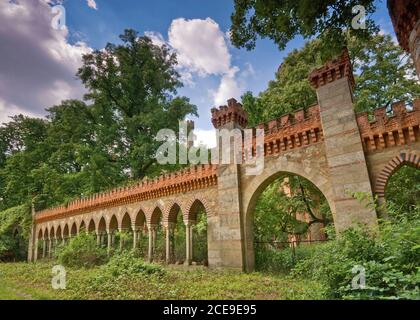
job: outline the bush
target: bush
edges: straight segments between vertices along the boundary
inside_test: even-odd
[[[313,247],[318,245],[302,245],[297,247],[293,250],[292,248],[288,247],[283,249],[279,249],[262,245],[258,245],[255,249],[255,258],[256,270],[269,272],[276,273],[289,273],[295,266],[297,262],[308,258],[314,251]]]
[[[113,277],[117,277],[125,275],[148,274],[148,275],[155,274],[160,275],[164,273],[163,269],[160,265],[149,263],[144,262],[144,260],[140,258],[134,253],[130,251],[126,251],[120,253],[113,256],[104,267],[104,271]]]
[[[347,230],[341,234],[340,238],[332,242],[315,247],[313,254],[306,259],[299,261],[291,274],[305,276],[320,281],[328,287],[328,294],[330,298],[358,299],[420,299],[420,271],[418,264],[420,236],[420,219],[415,216],[395,222],[391,221],[381,223],[380,234],[375,237],[370,230],[362,228],[355,228]],[[359,272],[352,271],[355,266],[362,266],[365,270],[366,287],[357,289],[352,287],[352,280]]]
[[[61,245],[57,248],[56,255],[57,258],[60,263],[66,266],[73,267],[91,267],[105,263],[107,260],[107,253],[105,248],[98,247],[96,242],[96,238],[94,234],[88,234],[82,231],[80,234],[70,240],[67,244]]]

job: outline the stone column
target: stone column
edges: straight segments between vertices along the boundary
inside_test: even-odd
[[[123,249],[124,242],[123,237],[123,230],[121,229],[119,231],[120,235],[119,248],[121,252]]]
[[[99,232],[97,230],[96,234],[96,238],[97,246],[100,247],[101,245],[101,237]]]
[[[133,250],[136,250],[137,248],[137,233],[136,226],[134,225],[132,226],[133,234]]]
[[[154,233],[153,229],[155,229],[155,225],[149,225],[148,228],[148,260],[150,263],[153,259],[154,251],[153,253],[154,249],[153,239]]]
[[[330,181],[333,191],[332,207],[335,227],[338,233],[343,230],[350,227],[356,223],[360,223],[372,226],[377,226],[377,219],[375,210],[361,203],[352,196],[352,192],[364,192],[367,196],[372,196],[372,190],[362,143],[353,105],[352,88],[354,84],[352,69],[347,50],[344,50],[340,57],[328,63],[324,67],[314,70],[310,75],[310,82],[315,87],[319,106],[327,160],[329,169]]]
[[[174,223],[169,222],[167,226],[165,226],[166,236],[166,263],[169,264],[174,262],[172,260],[173,256],[172,243],[171,238],[173,234],[175,225]]]
[[[208,229],[218,228],[218,232],[209,232],[208,245],[209,266],[220,267],[226,267],[239,270],[247,269],[244,258],[246,254],[244,246],[244,236],[242,216],[241,195],[241,173],[243,130],[247,125],[247,115],[241,104],[234,99],[228,99],[228,106],[223,106],[211,109],[212,115],[212,122],[215,128],[220,130],[220,134],[217,140],[217,146],[214,150],[219,154],[211,156],[213,162],[216,158],[219,162],[218,167],[218,191],[217,208],[218,212],[217,216],[208,220]],[[229,140],[225,139],[229,136]]]
[[[33,261],[36,262],[38,258],[38,237],[35,238],[35,243],[34,254]]]
[[[185,225],[186,225],[186,259],[185,264],[187,265],[191,265],[193,257],[193,253],[192,249],[193,247],[192,234],[192,221],[187,221]]]
[[[47,243],[46,239],[45,238],[41,239],[43,240],[43,245],[42,254],[42,258],[45,258],[46,257]]]
[[[107,230],[107,252],[109,256],[111,252],[112,242],[112,234],[110,230]]]
[[[51,258],[52,256],[52,239],[50,238],[48,238],[48,257]]]

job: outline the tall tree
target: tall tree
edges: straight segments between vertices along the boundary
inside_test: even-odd
[[[347,34],[347,42],[355,74],[356,86],[354,91],[356,111],[372,111],[376,108],[389,105],[394,102],[402,100],[409,102],[420,95],[420,83],[416,80],[414,66],[409,56],[395,43],[389,35],[378,34],[365,41]],[[320,50],[322,39],[316,39],[306,43],[303,48],[294,50],[287,55],[277,72],[275,80],[270,81],[267,89],[254,98],[249,91],[242,98],[244,107],[250,115],[250,125],[264,122],[295,110],[305,108],[317,102],[315,93],[308,80],[308,74],[315,68],[321,66],[333,51],[328,54]]]
[[[376,8],[373,0],[275,0],[235,0],[234,11],[231,17],[232,25],[230,30],[232,42],[236,47],[244,47],[250,50],[254,48],[258,36],[264,38],[268,37],[274,41],[281,50],[285,48],[286,44],[297,35],[301,35],[306,38],[320,35],[326,45],[324,48],[331,48],[340,49],[346,40],[341,31],[345,29],[361,38],[366,39],[378,28],[370,17]],[[352,23],[355,19],[361,22],[358,18],[359,10],[353,11],[356,6],[363,6],[365,11],[365,18],[366,28],[352,28]]]
[[[188,98],[175,96],[181,84],[175,66],[177,62],[176,57],[167,47],[154,45],[148,37],[139,37],[137,32],[133,30],[126,30],[120,37],[122,41],[121,45],[109,44],[103,50],[84,55],[83,66],[78,70],[78,75],[89,91],[85,98],[93,102],[93,115],[97,124],[97,140],[105,146],[110,157],[121,163],[122,167],[135,178],[144,177],[156,164],[154,157],[156,151],[160,143],[154,139],[158,131],[164,128],[178,130],[178,121],[190,114],[196,115],[196,107],[190,103]]]

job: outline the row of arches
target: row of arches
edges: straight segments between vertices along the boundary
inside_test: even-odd
[[[194,239],[193,234],[199,223],[203,221],[199,217],[208,215],[210,211],[205,201],[195,199],[190,205],[184,206],[174,202],[168,208],[166,212],[158,204],[150,214],[145,214],[145,210],[140,209],[133,215],[126,211],[122,215],[115,213],[98,217],[91,217],[77,221],[69,221],[62,224],[40,226],[37,234],[35,250],[35,259],[52,257],[58,245],[64,244],[71,238],[83,232],[96,234],[98,246],[107,247],[109,255],[114,250],[124,250],[130,248],[137,250],[149,261],[164,260],[168,263],[183,263],[192,264],[194,257]],[[181,244],[174,241],[179,238],[180,231],[185,243]],[[200,263],[206,264],[207,259],[200,255]],[[184,247],[183,254],[179,254],[180,250],[174,248]],[[207,250],[207,236],[204,242]],[[184,211],[182,207],[187,207],[189,211]]]

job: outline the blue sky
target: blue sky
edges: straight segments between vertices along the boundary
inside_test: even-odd
[[[25,100],[21,95],[2,95],[2,72],[0,68],[0,120],[17,112],[26,113],[30,115],[43,116],[42,110],[50,103],[57,103],[60,98],[80,97],[83,90],[79,84],[73,83],[74,79],[69,80],[80,62],[76,56],[92,49],[101,49],[109,42],[117,43],[119,34],[126,28],[133,28],[142,34],[146,32],[154,37],[159,43],[164,42],[173,47],[181,56],[181,73],[186,84],[178,93],[187,96],[199,109],[199,119],[194,119],[197,127],[205,131],[211,129],[210,116],[210,109],[231,95],[238,99],[243,92],[249,90],[256,94],[266,88],[285,55],[293,49],[303,46],[303,40],[299,37],[290,42],[285,50],[280,52],[274,43],[269,40],[259,40],[255,49],[251,51],[233,48],[229,42],[227,32],[230,27],[230,16],[233,11],[233,0],[157,0],[153,1],[137,0],[64,0],[62,4],[66,10],[66,32],[59,35],[48,30],[46,22],[41,25],[40,18],[36,20],[40,31],[23,40],[27,43],[32,41],[37,50],[50,54],[55,51],[57,66],[47,66],[54,72],[65,65],[68,74],[62,79],[58,76],[51,77],[49,85],[45,84],[45,89],[38,84],[39,88],[33,89],[35,97],[30,99],[28,90],[27,96],[31,103],[25,106]],[[30,0],[15,0],[21,7],[9,3],[7,8],[14,12],[17,23],[22,19],[22,29],[26,22],[29,28],[37,29],[22,17],[17,11],[25,6],[37,14],[48,7],[42,3],[53,0],[38,0],[41,5],[33,5]],[[377,2],[377,11],[373,17],[384,32],[394,34],[384,0]],[[3,46],[12,45],[14,41],[1,41],[0,48]],[[21,84],[18,77],[13,73],[15,87]],[[14,48],[20,52],[33,51],[30,46],[22,49]],[[202,48],[196,52],[195,40]],[[49,48],[41,48],[42,43],[48,43]],[[26,33],[13,35],[22,38]],[[8,23],[4,20],[0,19],[0,25]],[[52,44],[51,38],[56,42],[57,49]],[[36,74],[37,81],[43,76]],[[0,37],[7,36],[0,33]]]

